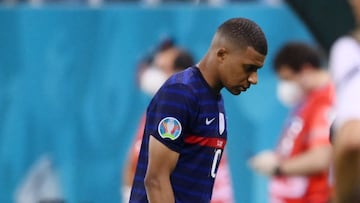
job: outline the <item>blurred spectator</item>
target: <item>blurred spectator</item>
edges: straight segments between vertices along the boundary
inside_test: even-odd
[[[17,189],[15,193],[15,202],[18,203],[65,203],[60,184],[59,176],[50,155],[44,154],[31,166],[26,176],[21,183]]]
[[[173,74],[194,65],[193,57],[185,50],[175,46],[173,39],[165,39],[160,45],[157,52],[154,57],[146,57],[140,64],[138,79],[139,84],[141,89],[146,93],[153,96],[165,81]],[[141,119],[133,145],[129,152],[128,159],[123,172],[123,179],[122,192],[123,202],[129,202],[130,191],[136,168],[138,156],[146,120],[145,113]],[[226,155],[224,154],[217,173],[217,178],[215,181],[212,203],[230,203],[234,202],[233,199],[232,187],[230,173]]]
[[[360,202],[360,115],[360,96],[359,92],[360,88],[360,0],[348,0],[352,8],[357,26],[353,32],[340,38],[333,44],[330,55],[330,67],[332,75],[336,85],[336,92],[337,96],[336,105],[336,119],[334,123],[334,131],[335,135],[334,144],[334,149],[335,189],[335,203],[345,203]]]
[[[278,87],[278,95],[280,100],[285,104],[293,107],[290,119],[285,123],[285,127],[282,135],[275,150],[265,151],[261,152],[250,160],[250,166],[258,172],[271,177],[269,186],[270,198],[269,203],[325,203],[329,202],[331,189],[328,180],[328,171],[331,159],[331,147],[328,139],[330,126],[332,119],[332,108],[334,97],[334,86],[330,79],[328,72],[321,67],[321,58],[318,52],[314,49],[303,43],[289,43],[280,50],[275,59],[275,70],[278,76],[281,80]]]

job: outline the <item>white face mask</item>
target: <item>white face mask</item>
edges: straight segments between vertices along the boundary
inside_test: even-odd
[[[155,95],[155,94],[165,82],[168,78],[166,74],[157,68],[155,67],[152,67],[148,68],[141,74],[140,79],[140,86],[141,90],[148,94],[152,95],[151,96]]]
[[[300,86],[296,83],[291,81],[284,81],[280,80],[278,83],[277,88],[277,96],[280,101],[286,106],[289,107],[293,107],[299,103],[302,99],[304,95],[304,93]]]

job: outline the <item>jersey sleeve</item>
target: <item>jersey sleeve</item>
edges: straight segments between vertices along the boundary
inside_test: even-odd
[[[329,68],[331,72],[333,79],[337,86],[347,80],[347,76],[351,73],[352,69],[360,65],[359,52],[360,54],[360,47],[359,43],[352,38],[348,36],[347,37],[343,37],[337,40],[331,48],[330,53],[329,64]]]
[[[184,144],[184,137],[191,127],[192,120],[196,115],[196,98],[190,88],[183,84],[173,84],[171,85],[163,86],[154,97],[149,106],[147,112],[146,128],[145,133],[149,134],[154,137],[173,151],[180,152]]]
[[[331,107],[327,106],[323,106],[316,109],[311,116],[311,119],[309,123],[309,130],[310,128],[308,143],[310,148],[319,146],[328,145],[330,144],[329,136],[330,134],[330,128],[332,120],[333,111]]]
[[[360,69],[359,67],[359,71],[349,80],[341,87],[337,93],[336,113],[335,127],[338,128],[344,123],[350,120],[355,119],[359,120],[360,118],[360,106],[359,108],[360,100],[360,96],[359,92],[360,88]]]
[[[360,94],[358,93],[360,88],[360,43],[354,39],[350,37],[342,37],[334,43],[330,53],[330,59],[329,64],[334,80],[336,84],[336,119],[334,125],[335,129],[340,127],[343,123],[351,119],[360,119],[360,108],[358,107],[360,102]]]

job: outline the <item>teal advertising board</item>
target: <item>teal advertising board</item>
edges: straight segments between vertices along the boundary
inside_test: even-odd
[[[312,42],[312,36],[287,6],[272,7],[249,4],[240,4],[233,6],[218,7],[175,5],[156,7],[142,7],[134,5],[118,5],[95,8],[55,6],[34,8],[25,6],[0,9],[0,202],[13,202],[16,189],[27,173],[32,164],[43,154],[50,155],[59,174],[62,189],[67,203],[107,203],[120,202],[120,190],[121,172],[139,120],[150,98],[144,95],[136,85],[136,66],[139,59],[165,35],[174,37],[179,45],[185,47],[192,52],[198,61],[204,54],[218,25],[228,18],[240,16],[252,19],[262,27],[268,38],[269,52],[265,65],[259,73],[259,84],[239,97],[233,97],[224,90],[226,108],[228,115],[228,133],[229,137],[227,148],[231,169],[236,203],[266,203],[266,179],[251,172],[246,165],[246,160],[253,154],[262,149],[273,147],[280,132],[282,120],[286,114],[286,109],[276,100],[276,78],[271,69],[273,55],[281,45],[290,40],[301,40]]]

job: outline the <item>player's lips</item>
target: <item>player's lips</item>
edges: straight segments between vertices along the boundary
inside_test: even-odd
[[[249,87],[240,87],[239,90],[243,92],[246,92]]]

